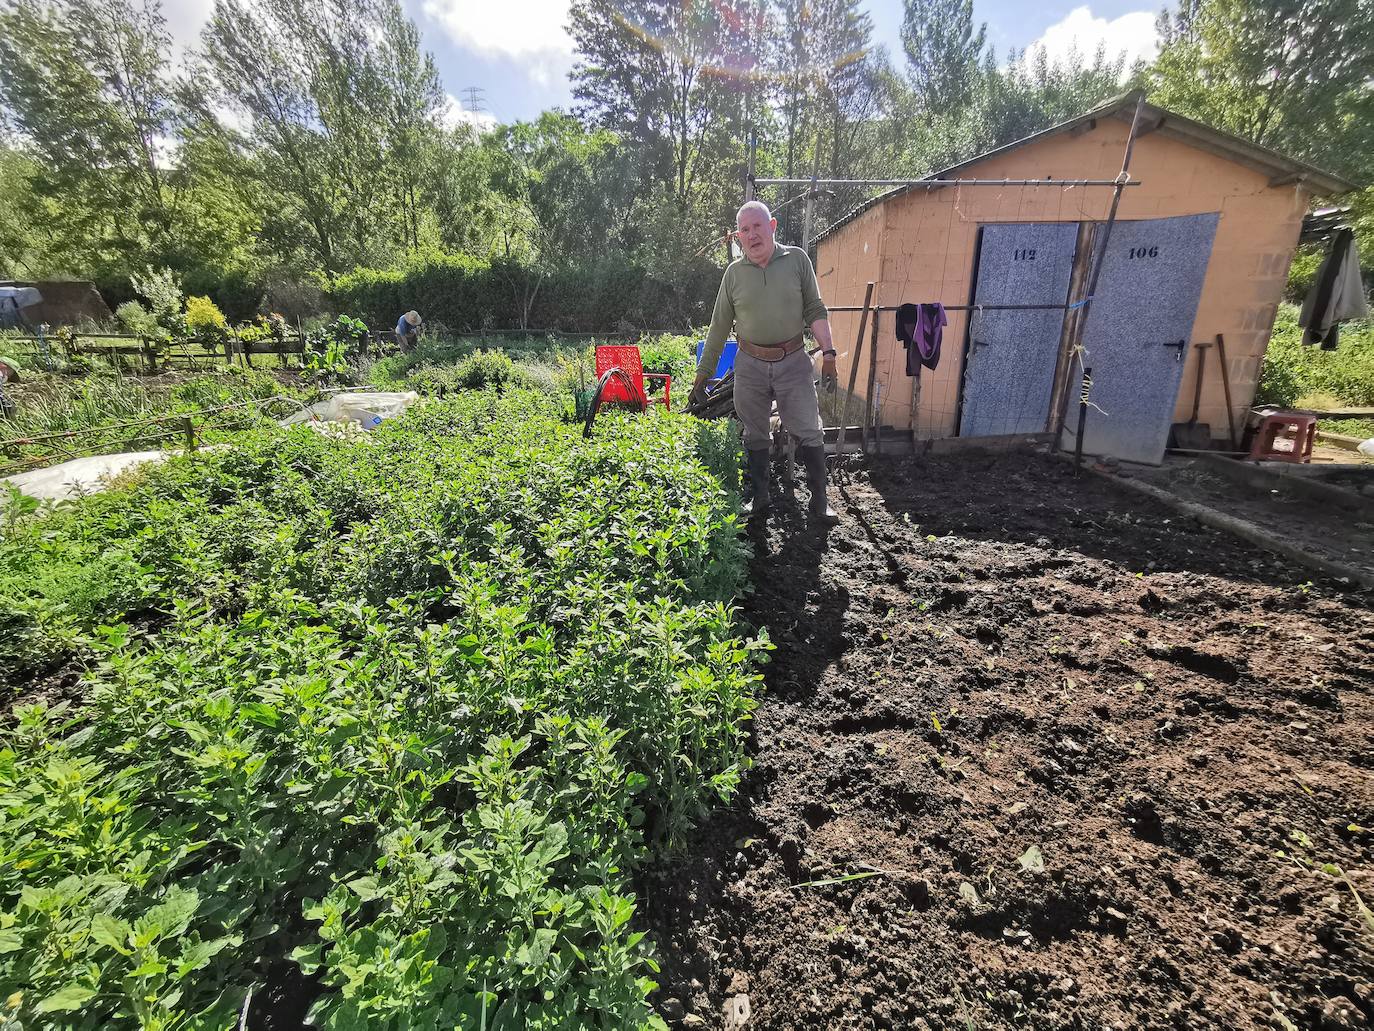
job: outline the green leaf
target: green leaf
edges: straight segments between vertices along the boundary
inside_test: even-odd
[[[347,886],[359,896],[362,901],[372,901],[385,893],[385,888],[381,886],[375,876],[367,876],[348,881]]]
[[[35,1011],[40,1013],[53,1012],[71,1012],[81,1008],[98,994],[97,989],[72,981],[57,992],[38,1003],[35,1007]]]
[[[98,914],[93,918],[90,931],[91,939],[99,944],[105,945],[126,956],[132,953],[129,943],[131,928],[127,922],[107,914]]]
[[[516,958],[517,963],[524,967],[537,971],[543,966],[547,959],[557,938],[557,932],[549,928],[539,928],[534,933],[533,938],[518,950]]]
[[[129,973],[131,977],[143,977],[164,974],[168,971],[169,967],[167,963],[155,958],[150,958]]]
[[[168,892],[163,902],[153,907],[136,922],[134,928],[141,944],[145,945],[158,938],[175,937],[185,932],[192,918],[199,907],[199,896],[195,890],[172,887]]]
[[[182,950],[177,969],[177,978],[183,978],[192,971],[200,969],[209,963],[212,958],[233,942],[233,938],[225,937],[208,941],[195,941],[184,944]]]
[[[241,715],[247,719],[266,727],[276,729],[280,724],[280,716],[274,707],[259,702],[246,702],[240,708]]]

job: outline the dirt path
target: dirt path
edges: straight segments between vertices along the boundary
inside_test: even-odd
[[[777,643],[757,721],[756,762],[735,805],[705,823],[687,856],[645,878],[641,903],[664,959],[660,1007],[672,1027],[729,1027],[723,1009],[747,994],[750,1028],[1355,1028],[1374,1016],[1374,939],[1345,884],[1304,864],[1338,863],[1374,903],[1373,701],[1374,625],[1367,602],[1308,583],[1312,574],[1048,461],[1019,455],[884,465],[838,488],[843,521],[821,552],[795,522],[771,528],[758,556],[750,614]],[[827,886],[808,882],[881,870],[881,874]]]
[[[1183,462],[1154,469],[1135,467],[1129,472],[1132,477],[1165,489],[1179,497],[1249,521],[1266,530],[1329,559],[1374,574],[1374,516],[1369,509],[1356,511],[1319,500],[1283,491],[1252,487],[1216,473],[1200,463]],[[1335,483],[1355,490],[1371,480],[1362,477],[1353,483]]]

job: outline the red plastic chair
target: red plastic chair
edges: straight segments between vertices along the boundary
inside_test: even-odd
[[[646,411],[650,403],[661,402],[666,409],[670,409],[671,375],[644,372],[639,347],[631,345],[604,345],[595,348],[595,363],[598,380],[587,411],[583,433],[584,438],[589,437],[597,412],[606,404],[629,408],[641,412]],[[650,399],[646,387],[646,379],[663,380],[663,397]]]
[[[615,370],[619,370],[623,375],[610,377],[600,390],[600,403],[628,404],[642,411],[647,410],[648,404],[661,402],[670,411],[671,376],[666,374],[644,373],[639,348],[633,345],[604,345],[595,347],[595,361],[596,373],[599,381]],[[649,399],[645,380],[662,380],[664,385],[662,398]]]

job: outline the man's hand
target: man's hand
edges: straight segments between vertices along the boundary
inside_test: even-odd
[[[830,394],[836,393],[837,387],[837,373],[836,358],[832,355],[823,357],[821,383],[825,391]]]
[[[689,406],[696,406],[704,403],[707,397],[706,384],[706,379],[702,378],[695,381],[689,394]]]

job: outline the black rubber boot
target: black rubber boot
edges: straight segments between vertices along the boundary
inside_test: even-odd
[[[767,516],[770,506],[770,448],[746,450],[748,474],[750,485],[750,500],[745,501],[742,507],[742,513],[745,518],[751,520],[761,520]]]
[[[799,452],[804,464],[811,495],[809,514],[813,520],[828,525],[838,524],[839,519],[837,513],[830,507],[826,495],[827,474],[825,460],[825,450],[823,444],[799,448]]]

